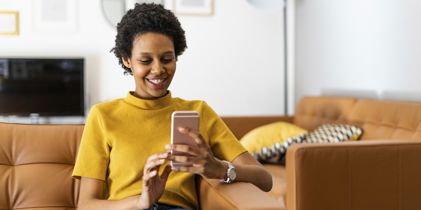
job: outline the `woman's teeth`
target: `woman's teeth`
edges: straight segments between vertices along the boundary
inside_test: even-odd
[[[154,79],[150,80],[147,80],[155,84],[159,84],[163,82],[165,80],[163,79]]]

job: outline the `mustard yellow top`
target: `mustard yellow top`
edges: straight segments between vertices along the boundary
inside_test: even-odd
[[[165,152],[165,145],[170,143],[171,117],[172,112],[178,110],[194,110],[200,112],[200,132],[212,149],[214,155],[221,159],[231,161],[246,150],[241,145],[219,116],[203,101],[188,101],[178,98],[172,98],[170,93],[163,97],[155,100],[148,100],[137,98],[130,91],[126,98],[98,104],[93,106],[87,119],[73,173],[74,178],[86,177],[105,181],[107,185],[107,200],[119,200],[130,196],[139,195],[142,191],[142,183],[143,169],[147,159],[152,154]],[[159,202],[180,207],[194,209],[198,206],[194,176],[193,174],[182,172],[171,172],[166,185],[164,193]]]

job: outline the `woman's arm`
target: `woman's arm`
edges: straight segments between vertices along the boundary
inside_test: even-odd
[[[81,182],[80,193],[78,207],[79,210],[137,210],[142,209],[138,202],[140,196],[136,196],[117,201],[113,201],[103,200],[104,185],[104,181],[95,179],[81,177]]]
[[[247,152],[240,155],[236,158],[232,162],[235,167],[236,173],[236,177],[235,181],[249,182],[260,188],[262,190],[266,192],[270,191],[272,188],[272,177],[268,171],[257,161]],[[225,175],[227,170],[228,166],[225,166],[224,171]]]
[[[177,144],[169,144],[166,148],[170,154],[173,151],[177,151],[179,155],[172,155],[171,159],[185,164],[185,167],[181,167],[173,168],[174,171],[183,171],[198,174],[211,179],[224,179],[227,173],[228,167],[227,163],[217,158],[213,155],[212,151],[206,143],[201,135],[187,128],[179,128],[179,132],[189,135],[197,144],[197,148],[191,147],[187,145]],[[244,152],[236,158],[232,162],[235,167],[236,173],[236,179],[233,181],[250,182],[264,191],[270,191],[272,187],[272,177],[261,164],[254,159],[248,152]]]
[[[100,180],[82,177],[81,181],[80,194],[78,206],[78,210],[136,210],[149,208],[156,202],[157,202],[162,195],[165,188],[165,184],[171,171],[170,165],[165,166],[164,171],[159,175],[159,169],[166,161],[168,157],[168,153],[162,153],[160,154],[154,154],[150,156],[146,162],[143,173],[142,184],[142,194],[138,196],[134,196],[118,201],[114,201],[104,200],[103,196],[104,192],[104,181]]]

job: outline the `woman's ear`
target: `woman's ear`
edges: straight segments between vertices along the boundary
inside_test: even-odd
[[[131,68],[131,64],[130,59],[126,57],[122,57],[122,60],[125,67],[130,68]]]

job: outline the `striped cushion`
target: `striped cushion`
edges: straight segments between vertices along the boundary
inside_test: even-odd
[[[281,141],[270,146],[262,148],[261,150],[257,152],[252,154],[256,159],[263,163],[279,163],[284,164],[287,149],[290,145],[300,143],[335,143],[347,141],[352,140],[357,140],[361,137],[363,132],[362,128],[357,127],[352,125],[340,124],[323,124],[312,131],[307,133],[298,135],[290,138],[285,141]]]

